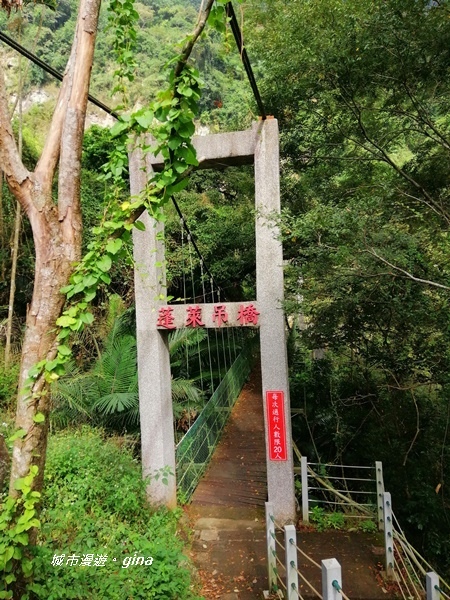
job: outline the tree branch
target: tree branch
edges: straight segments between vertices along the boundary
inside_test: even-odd
[[[426,199],[430,204],[435,205],[435,201],[425,188],[410,175],[403,170],[400,166],[395,163],[389,155],[379,143],[370,137],[364,124],[362,118],[362,113],[361,108],[357,106],[350,94],[348,99],[346,98],[343,92],[341,92],[341,96],[344,102],[357,121],[362,134],[366,141],[378,151],[381,160],[382,160],[388,164],[403,178],[419,191]],[[370,152],[374,155],[374,150]],[[446,214],[447,219],[449,218]]]
[[[407,271],[391,263],[382,257],[372,248],[367,250],[368,253],[374,256],[379,260],[393,269],[402,273],[407,277],[413,281],[436,287],[440,289],[450,290],[450,287],[433,281],[420,278],[416,277]]]
[[[13,133],[6,92],[6,88],[4,74],[2,66],[0,64],[0,168],[4,173],[5,179],[25,212],[28,214],[31,206],[31,198],[26,190],[27,186],[26,184],[32,174],[25,167],[21,159]]]
[[[199,36],[200,36],[204,29],[211,10],[215,0],[207,0],[206,4],[204,8],[201,5],[196,26],[193,32],[188,39],[182,50],[181,55],[175,67],[174,72],[175,79],[180,75],[186,63]]]
[[[404,457],[403,464],[402,466],[405,466],[408,459],[408,457],[413,447],[420,432],[420,414],[419,409],[414,392],[411,389],[411,396],[412,396],[415,407],[416,413],[416,429],[415,434],[406,453]]]
[[[84,0],[80,8],[81,19],[78,20],[76,38],[76,43],[71,57],[74,61],[73,67],[69,71],[69,92],[64,112],[64,119],[61,133],[58,190],[58,217],[64,229],[68,229],[69,238],[81,232],[80,195],[81,160],[83,133],[88,96],[91,68],[86,69],[86,65],[92,65],[94,52],[98,16],[101,0]]]
[[[71,47],[71,52],[67,63],[54,112],[41,156],[34,171],[43,188],[43,196],[48,197],[50,196],[53,179],[60,155],[61,141],[64,122],[67,110],[67,105],[72,85],[73,72],[75,67],[75,60],[77,44],[74,38],[74,42]],[[78,36],[78,26],[75,36]],[[80,7],[80,15],[82,8]]]

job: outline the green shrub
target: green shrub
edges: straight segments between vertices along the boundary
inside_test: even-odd
[[[6,370],[2,362],[0,365],[0,408],[5,409],[9,408],[16,395],[18,382],[20,361],[15,361]]]
[[[378,531],[378,528],[376,523],[371,519],[364,519],[359,525],[359,529],[365,533],[374,533]]]
[[[191,591],[191,575],[187,559],[183,554],[181,542],[177,535],[179,513],[166,510],[152,511],[145,502],[145,486],[141,478],[140,466],[128,451],[109,440],[104,440],[99,432],[86,427],[76,432],[62,432],[50,439],[45,479],[46,485],[43,497],[42,525],[34,557],[35,575],[31,589],[37,599],[55,600],[88,599],[103,600],[193,600],[198,597]],[[136,564],[137,557],[142,557],[148,564]]]
[[[345,524],[345,516],[341,513],[337,512],[327,513],[325,512],[324,508],[317,506],[313,506],[310,512],[310,520],[316,527],[317,531],[323,531],[327,529],[335,529],[340,530],[344,528]]]

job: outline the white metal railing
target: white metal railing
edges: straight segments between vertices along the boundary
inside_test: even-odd
[[[309,589],[308,597],[312,596],[321,600],[350,600],[342,588],[342,573],[340,563],[334,558],[322,560],[320,564],[297,545],[295,525],[287,525],[282,527],[275,521],[272,503],[266,502],[266,521],[269,591],[264,593],[267,598],[272,592],[288,600],[304,600],[298,580]],[[391,497],[388,492],[383,492],[383,510],[386,557],[385,562],[386,576],[395,582],[403,600],[423,600],[426,594],[426,600],[450,600],[450,586],[435,573],[427,562],[407,540],[392,510]],[[299,554],[321,572],[321,590],[317,589],[298,568],[298,558]],[[277,530],[284,533],[283,543],[277,536]]]
[[[346,518],[354,518],[361,519],[374,518],[377,522],[378,529],[382,530],[384,526],[382,496],[384,488],[382,463],[378,461],[372,466],[339,465],[308,462],[307,457],[302,456],[294,443],[294,452],[300,460],[301,468],[294,468],[295,472],[301,476],[302,517],[305,522],[310,521],[311,512],[310,507],[313,502],[315,506],[330,507],[334,512],[338,508],[345,513]]]
[[[288,600],[304,600],[299,585],[299,579],[307,586],[314,596],[320,600],[349,600],[342,589],[342,575],[340,563],[334,558],[322,560],[320,564],[298,547],[296,539],[296,530],[294,525],[278,526],[275,520],[272,503],[266,502],[266,521],[269,589],[265,596],[274,593]],[[320,592],[301,572],[298,567],[298,552],[321,572],[322,588]],[[284,532],[284,544],[278,539],[276,533],[277,529]],[[280,558],[281,552],[284,559]]]
[[[450,586],[436,575],[430,565],[408,541],[401,527],[392,510],[391,496],[389,492],[383,492],[383,501],[384,530],[385,546],[385,569],[387,577],[396,582],[400,593],[404,600],[422,600],[426,594],[428,600],[450,600]]]
[[[446,585],[445,582],[440,583],[439,576],[434,572],[428,572],[426,575],[426,588],[427,600],[450,600],[450,595],[442,589],[442,585]]]

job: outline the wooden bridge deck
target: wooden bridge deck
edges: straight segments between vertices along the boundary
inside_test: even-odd
[[[260,373],[255,369],[235,405],[221,440],[204,477],[198,485],[188,511],[194,533],[191,555],[197,568],[202,587],[201,593],[206,600],[260,600],[268,586],[267,575],[267,557],[264,505],[267,492],[262,393]],[[298,534],[297,543],[302,550],[310,555],[318,562],[325,558],[336,557],[343,566],[343,587],[353,600],[389,600],[393,595],[380,584],[379,565],[379,537],[342,531],[320,533],[303,529]],[[299,556],[299,568],[319,590],[321,582],[321,571]],[[301,593],[306,600],[313,600],[309,588],[300,582]]]
[[[266,465],[261,377],[260,371],[256,368],[252,373],[249,381],[244,387],[238,400],[233,409],[220,441],[205,475],[200,482],[193,496],[192,508],[209,506],[243,507],[263,507],[266,500],[267,490]]]

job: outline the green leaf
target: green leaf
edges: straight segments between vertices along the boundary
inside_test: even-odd
[[[117,121],[113,126],[110,131],[112,139],[113,138],[117,137],[120,135],[129,128],[129,124],[122,121]]]
[[[187,164],[183,162],[175,162],[173,165],[174,168],[176,172],[180,174],[187,170]]]
[[[61,327],[69,327],[75,323],[76,319],[67,315],[63,315],[57,319],[56,324],[57,325]]]
[[[84,288],[89,288],[97,284],[97,277],[96,277],[92,274],[90,274],[83,278],[82,283],[84,284]]]
[[[112,265],[112,261],[110,257],[111,256],[105,255],[103,256],[102,256],[100,260],[96,263],[98,268],[103,272],[105,272],[109,271]]]
[[[6,563],[13,557],[14,553],[14,547],[12,546],[10,546],[6,548],[6,550],[2,553],[3,555],[4,562]]]
[[[70,348],[68,346],[64,345],[59,345],[57,349],[59,354],[63,356],[70,356],[72,352]]]
[[[177,129],[177,132],[180,137],[185,138],[191,138],[195,131],[195,126],[193,122],[189,121],[185,123],[181,123]]]
[[[181,191],[188,185],[189,181],[187,177],[179,182],[174,184],[167,187],[166,193],[169,197],[170,196],[177,193]]]
[[[109,285],[111,283],[111,279],[109,275],[106,273],[102,273],[100,277],[100,278],[105,284]]]
[[[85,312],[80,315],[80,320],[81,318],[82,322],[88,325],[92,324],[94,320],[94,316],[93,314],[89,312]]]
[[[85,292],[84,296],[84,300],[88,303],[92,301],[96,296],[96,291],[97,290],[93,289]]]
[[[178,136],[172,136],[167,143],[168,147],[172,150],[174,150],[180,146],[183,142],[183,138],[182,138]]]
[[[17,439],[23,439],[27,434],[27,433],[25,429],[19,429],[8,438],[8,440],[10,443],[15,441]]]
[[[39,412],[33,417],[33,421],[36,423],[43,423],[45,420],[45,416],[43,413]]]
[[[117,239],[109,240],[106,246],[106,251],[111,254],[115,255],[121,248],[123,244],[122,240],[118,238]]]
[[[195,151],[190,147],[186,146],[183,146],[179,151],[179,155],[185,160],[187,164],[191,165],[198,166],[199,163],[196,157]]]
[[[149,129],[149,128],[152,123],[154,119],[154,112],[148,109],[142,109],[140,113],[136,113],[135,112],[134,117],[136,121],[142,128],[146,130]]]
[[[14,537],[14,541],[23,545],[23,546],[27,546],[29,542],[29,538],[27,533],[23,532],[19,534],[15,536]]]
[[[141,221],[135,221],[134,223],[134,227],[139,230],[141,231],[145,231],[145,224]]]

